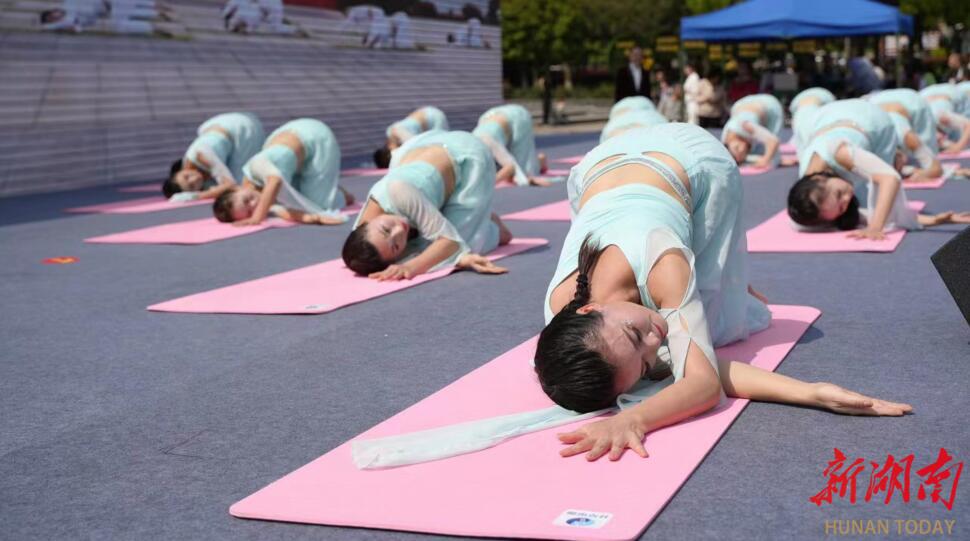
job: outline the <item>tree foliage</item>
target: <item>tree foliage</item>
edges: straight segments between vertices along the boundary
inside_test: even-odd
[[[551,64],[566,63],[574,66],[597,65],[608,65],[611,59],[615,61],[614,46],[619,41],[633,40],[650,47],[658,35],[675,33],[680,17],[686,13],[680,0],[654,0],[648,3],[641,0],[502,0],[503,55],[506,62],[542,68]]]
[[[899,4],[900,10],[907,14],[916,15],[919,24],[923,30],[935,29],[939,23],[944,22],[950,25],[962,23],[966,26],[970,26],[970,1],[964,0],[900,0]]]

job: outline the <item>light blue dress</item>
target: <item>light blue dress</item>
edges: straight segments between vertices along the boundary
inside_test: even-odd
[[[810,131],[813,125],[815,115],[820,107],[829,103],[836,101],[835,97],[829,90],[819,87],[814,87],[805,90],[796,95],[792,100],[790,104],[789,109],[792,115],[792,125],[793,137],[791,142],[796,148],[796,150],[801,148],[805,144],[806,131]],[[819,103],[806,104],[802,103],[806,98],[815,98],[819,100]]]
[[[652,101],[643,96],[631,96],[622,99],[615,103],[610,110],[608,118],[611,120],[617,117],[633,111],[656,111],[656,108]]]
[[[819,106],[825,105],[836,101],[836,97],[827,89],[820,87],[812,87],[798,93],[791,101],[789,107],[789,111],[793,114],[797,112],[802,105],[802,101],[806,98],[815,98],[819,100]]]
[[[281,144],[267,145],[243,167],[244,175],[256,185],[262,187],[267,176],[278,176],[283,179],[283,185],[277,197],[277,203],[285,207],[335,218],[343,218],[339,210],[347,205],[343,193],[339,188],[340,151],[336,138],[328,126],[319,120],[308,118],[302,118],[285,123],[270,134],[268,142],[281,133],[291,133],[299,139],[303,149],[303,162],[299,162],[297,154],[289,147]]]
[[[454,265],[460,257],[470,252],[484,254],[496,249],[499,242],[499,228],[491,219],[496,171],[495,163],[487,147],[471,133],[456,131],[431,131],[412,138],[394,152],[389,172],[369,189],[368,198],[376,201],[385,212],[405,216],[422,236],[408,242],[404,258],[418,254],[433,241],[443,236],[458,243],[461,247],[453,256],[435,266],[431,271]],[[450,226],[433,235],[419,229],[416,216],[409,216],[395,205],[394,183],[403,183],[418,190],[425,200],[439,210]],[[438,170],[429,163],[417,161],[399,165],[400,160],[412,150],[438,145],[446,150],[451,160],[455,176],[455,187],[449,198],[445,200],[445,183]],[[361,218],[359,214],[353,228],[360,226]]]
[[[897,136],[901,141],[906,132],[914,131],[923,143],[934,153],[938,152],[938,145],[936,137],[936,121],[931,110],[930,104],[916,90],[901,88],[881,91],[870,96],[868,100],[878,105],[890,103],[897,103],[907,110],[908,118],[901,117],[898,113],[889,112],[897,129]]]
[[[822,107],[816,115],[813,127],[809,132],[808,140],[804,149],[799,151],[799,176],[803,176],[813,155],[817,154],[840,176],[858,185],[869,181],[841,167],[834,157],[839,142],[845,142],[872,153],[888,164],[893,164],[897,146],[896,129],[889,115],[878,106],[863,99],[850,99],[835,102]]]
[[[657,355],[660,363],[669,367],[674,376],[658,382],[645,379],[617,398],[617,408],[631,407],[683,377],[687,350],[693,340],[717,370],[714,346],[742,339],[770,325],[770,313],[762,303],[748,294],[746,241],[741,221],[742,185],[735,162],[723,146],[703,128],[679,123],[634,130],[613,138],[595,148],[572,171],[569,180],[570,200],[575,208],[584,190],[596,177],[585,178],[592,168],[600,172],[631,163],[641,164],[661,174],[690,203],[691,213],[677,200],[658,188],[641,184],[620,186],[593,196],[585,203],[572,224],[543,304],[547,322],[552,316],[548,301],[553,289],[577,269],[579,248],[589,232],[600,247],[615,245],[623,251],[637,278],[644,306],[657,309],[646,289],[646,277],[654,262],[668,250],[682,250],[693,270],[685,299],[679,308],[658,310],[669,323],[669,331]],[[544,409],[488,418],[422,431],[369,440],[355,440],[351,447],[353,461],[358,468],[369,469],[406,465],[449,457],[491,447],[513,437],[601,415],[613,408],[580,415],[555,405]],[[642,157],[645,151],[669,154],[685,168],[691,183],[690,195],[673,172],[660,162]],[[602,159],[619,155],[624,158],[605,166],[595,167]],[[689,322],[689,331],[680,324],[681,316]]]
[[[619,244],[638,277],[644,305],[654,309],[650,296],[646,294],[646,276],[650,268],[644,255],[651,250],[647,235],[655,228],[667,228],[679,242],[693,254],[697,288],[702,299],[714,344],[720,345],[743,339],[768,325],[770,317],[766,307],[748,293],[748,269],[745,232],[742,223],[743,189],[735,161],[723,146],[705,129],[685,123],[669,123],[652,127],[628,131],[597,146],[570,172],[567,189],[574,220],[564,245],[556,271],[547,292],[544,313],[548,322],[553,316],[547,302],[552,290],[577,268],[579,248],[586,233],[593,232],[615,237],[631,236],[629,240]],[[643,152],[656,152],[670,155],[684,168],[690,181],[689,216],[678,202],[662,191],[645,186],[660,202],[651,203],[638,212],[634,210],[636,204],[644,204],[642,195],[628,196],[624,190],[613,189],[593,197],[579,211],[578,204],[590,181],[586,176],[596,164],[611,156],[622,155],[626,157],[608,164],[610,168],[632,161],[638,162]],[[669,171],[664,175],[675,189],[679,182]],[[625,211],[611,211],[612,204],[624,205]],[[638,202],[631,206],[621,202],[631,198]],[[590,206],[593,200],[600,199],[606,204]],[[653,168],[667,169],[653,159]]]
[[[637,128],[644,128],[669,123],[668,119],[655,110],[636,110],[611,118],[604,127],[601,133],[600,139],[600,143],[604,143],[607,139],[621,134],[629,130]]]
[[[477,136],[485,135],[506,148],[527,176],[539,175],[540,167],[536,148],[531,115],[526,108],[515,104],[509,104],[491,108],[481,115],[473,132]],[[511,133],[511,141],[507,140],[507,135],[501,124],[495,121],[493,117],[501,115],[505,118]]]
[[[722,142],[725,142],[728,134],[733,133],[741,137],[753,146],[758,143],[749,132],[743,128],[743,122],[749,122],[761,126],[777,136],[783,126],[784,116],[782,105],[774,96],[767,94],[755,94],[740,99],[732,105],[730,118],[722,130]],[[752,104],[757,104],[763,112],[761,115],[749,110],[740,110]]]
[[[256,116],[250,113],[233,112],[218,115],[209,119],[199,126],[196,138],[186,151],[183,159],[190,162],[200,169],[212,175],[212,171],[203,165],[198,158],[200,153],[209,152],[224,164],[236,182],[240,182],[243,175],[242,169],[246,162],[260,150],[265,140],[265,136],[262,124]],[[225,134],[215,131],[206,131],[216,127],[228,132],[228,138]],[[215,179],[208,179],[206,188],[218,184]]]
[[[449,130],[449,125],[445,113],[436,107],[430,106],[425,106],[418,110],[424,115],[424,125],[417,119],[410,115],[409,116],[390,125],[386,130],[386,135],[389,137],[396,133],[405,135],[402,139],[402,143],[412,137],[424,132],[434,130]]]
[[[945,134],[948,139],[958,140],[961,134],[960,127],[952,123],[945,125],[940,119],[947,114],[961,114],[967,100],[954,83],[941,83],[926,87],[920,91],[920,95],[927,100],[937,124],[937,128]],[[948,99],[930,99],[938,96],[943,96]]]
[[[970,81],[964,81],[956,85],[958,90],[962,94],[963,98],[963,106],[960,112],[963,116],[970,117]]]

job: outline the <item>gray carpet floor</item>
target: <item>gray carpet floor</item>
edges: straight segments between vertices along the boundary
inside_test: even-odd
[[[65,207],[144,196],[102,188],[0,200],[0,539],[368,539],[431,538],[417,534],[239,520],[228,515],[228,506],[437,390],[537,333],[542,327],[541,300],[567,230],[566,223],[512,222],[515,235],[548,237],[551,246],[504,260],[510,274],[494,278],[463,273],[320,316],[253,316],[150,313],[143,308],[150,304],[335,258],[349,227],[304,227],[276,230],[200,246],[85,245],[82,238],[208,215],[207,206],[140,215],[67,215]],[[931,463],[942,446],[961,461],[970,455],[967,415],[970,374],[970,332],[928,258],[960,228],[952,226],[909,234],[891,254],[752,254],[753,281],[774,303],[813,305],[824,313],[777,370],[800,379],[832,381],[863,392],[915,405],[915,414],[902,418],[855,418],[790,406],[751,404],[643,535],[643,539],[795,539],[824,537],[826,519],[957,519],[953,538],[970,538],[970,496],[959,490],[953,510],[917,499],[915,467],[911,501],[843,503],[818,508],[808,500],[826,485],[822,472],[836,446],[848,455],[875,461],[915,454],[915,466]],[[746,179],[745,226],[751,228],[781,209],[795,170],[789,168]],[[497,191],[496,210],[507,213],[566,198],[563,186],[548,189],[518,188]],[[940,190],[911,191],[910,198],[928,201],[928,210],[970,209],[970,181],[952,180]],[[594,136],[539,138],[552,157],[577,155],[593,147]],[[41,265],[44,257],[77,256],[76,265]],[[345,185],[362,198],[373,179],[358,179]]]

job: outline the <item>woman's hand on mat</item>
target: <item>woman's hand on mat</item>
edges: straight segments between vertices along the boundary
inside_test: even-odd
[[[851,232],[846,235],[850,238],[859,239],[884,240],[886,237],[885,233],[881,230],[867,229],[859,229]]]
[[[643,445],[644,431],[635,415],[625,412],[621,412],[611,417],[587,424],[572,432],[557,434],[560,442],[571,445],[560,451],[560,456],[567,457],[585,453],[587,461],[595,461],[607,453],[611,461],[619,460],[623,453],[628,448],[645,458],[649,456]]]
[[[762,158],[756,161],[752,164],[753,167],[766,169],[771,167],[771,160]]]
[[[469,253],[460,258],[457,267],[465,269],[470,269],[478,273],[485,274],[503,274],[508,272],[508,269],[496,265],[486,257],[482,255]]]
[[[877,416],[900,416],[912,412],[913,408],[910,404],[892,402],[870,397],[856,392],[845,389],[837,385],[829,383],[815,383],[814,388],[814,394],[816,406],[838,413],[850,415]]]
[[[382,271],[369,274],[369,278],[381,281],[410,280],[412,277],[412,271],[404,265],[392,264]]]
[[[337,217],[322,215],[312,215],[313,219],[312,223],[322,225],[341,225],[347,222],[346,220]]]
[[[247,226],[257,225],[261,224],[264,220],[264,218],[260,218],[254,215],[244,219],[233,222],[233,225],[238,227]]]
[[[542,177],[530,177],[529,180],[530,184],[535,186],[542,187],[549,187],[553,185],[552,182]]]
[[[932,226],[951,223],[956,224],[965,224],[970,223],[970,212],[961,212],[947,211],[945,212],[929,215],[929,219],[922,225]]]

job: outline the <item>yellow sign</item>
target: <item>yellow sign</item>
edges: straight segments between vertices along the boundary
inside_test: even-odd
[[[683,42],[684,48],[691,50],[701,50],[705,49],[706,45],[705,41],[699,40],[688,40]]]
[[[817,48],[816,47],[815,40],[797,40],[792,42],[793,48],[794,53],[810,54],[814,54]]]
[[[770,51],[779,52],[786,52],[788,49],[786,42],[771,42],[766,45],[766,49]]]
[[[708,53],[709,59],[714,60],[721,60],[724,56],[724,49],[722,45],[719,44],[715,45],[710,45],[708,48]]]
[[[737,52],[739,57],[746,58],[757,58],[761,53],[761,44],[757,42],[743,42],[738,44]]]
[[[677,53],[679,50],[679,39],[675,36],[661,36],[656,39],[656,51],[666,53]]]

